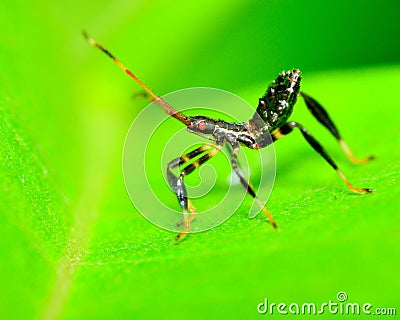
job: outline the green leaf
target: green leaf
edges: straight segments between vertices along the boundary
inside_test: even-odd
[[[79,30],[84,28],[125,62],[158,92],[190,85],[220,85],[231,89],[254,105],[265,89],[267,80],[280,71],[272,62],[267,72],[255,67],[257,81],[250,82],[251,74],[239,77],[250,66],[236,61],[240,46],[247,53],[241,58],[246,62],[261,61],[261,52],[270,52],[265,46],[251,58],[246,34],[256,42],[266,32],[245,23],[253,16],[242,17],[251,11],[267,26],[269,20],[260,13],[258,5],[209,1],[203,4],[132,3],[122,6],[100,3],[95,6],[59,5],[53,4],[28,6],[24,3],[2,4],[2,72],[0,76],[0,282],[0,317],[7,319],[46,318],[84,319],[93,318],[256,318],[258,304],[267,297],[271,303],[335,302],[338,291],[346,291],[349,302],[370,303],[375,307],[398,307],[399,232],[398,197],[399,156],[398,119],[400,112],[396,96],[400,79],[400,66],[371,67],[323,72],[303,71],[303,89],[326,107],[347,142],[358,156],[376,155],[376,160],[363,166],[350,165],[336,142],[308,113],[303,102],[298,102],[293,118],[307,127],[326,148],[355,186],[373,188],[374,194],[358,195],[349,192],[331,169],[306,143],[299,133],[295,132],[275,144],[278,165],[276,184],[267,206],[274,216],[280,228],[274,231],[262,215],[249,221],[246,213],[253,200],[249,196],[235,215],[219,227],[203,233],[189,235],[183,242],[175,243],[174,234],[160,229],[145,221],[132,205],[125,191],[121,169],[121,154],[126,133],[141,104],[129,98],[139,89],[103,55],[84,41]],[[280,47],[290,66],[298,61],[288,54],[292,44],[289,40],[286,47]],[[227,37],[235,24],[243,34],[234,39]],[[221,195],[217,187],[207,196],[211,200]],[[278,32],[275,40],[284,45],[285,34]],[[343,39],[350,46],[353,35]],[[351,52],[353,62],[358,54]],[[283,21],[276,15],[273,21]],[[302,60],[308,55],[301,51]]]

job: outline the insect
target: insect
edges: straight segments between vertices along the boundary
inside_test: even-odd
[[[237,163],[238,155],[241,146],[247,147],[251,149],[261,149],[271,144],[292,132],[294,128],[298,129],[312,148],[323,157],[326,162],[334,169],[340,178],[351,191],[361,194],[372,193],[371,189],[354,187],[322,146],[309,132],[304,126],[297,122],[289,120],[298,97],[302,97],[308,109],[312,114],[337,140],[350,161],[356,164],[363,164],[374,158],[372,156],[362,159],[356,158],[351,150],[342,138],[337,128],[324,108],[314,99],[300,90],[301,74],[300,70],[296,69],[281,72],[278,76],[268,87],[265,93],[259,100],[255,114],[250,120],[240,123],[236,123],[213,119],[205,116],[187,116],[178,111],[147,87],[144,83],[105,48],[90,37],[87,33],[83,32],[84,36],[90,44],[101,50],[144,89],[150,100],[158,104],[170,116],[184,124],[189,132],[212,141],[168,163],[167,174],[169,184],[175,193],[183,213],[183,219],[178,225],[183,225],[183,231],[176,236],[176,240],[183,238],[190,230],[190,226],[196,215],[196,209],[188,198],[185,185],[184,178],[200,166],[220,152],[223,146],[227,145],[231,152],[231,166],[239,178],[241,183],[246,190],[256,201],[273,227],[278,228],[270,212],[257,196],[251,183],[245,179]],[[175,175],[172,170],[183,167],[179,175]]]

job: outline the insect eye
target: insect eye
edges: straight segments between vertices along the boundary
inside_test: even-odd
[[[207,126],[205,120],[204,122],[203,120],[199,122],[197,126],[199,130],[203,131],[205,130]]]

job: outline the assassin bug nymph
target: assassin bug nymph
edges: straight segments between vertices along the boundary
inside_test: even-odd
[[[231,152],[231,165],[246,190],[256,201],[274,228],[277,226],[270,212],[258,198],[250,182],[245,179],[237,164],[237,159],[240,145],[253,149],[263,148],[290,133],[295,129],[299,129],[305,139],[317,153],[321,155],[336,172],[350,190],[359,194],[372,193],[371,189],[354,187],[349,181],[318,141],[310,134],[306,128],[297,122],[288,120],[292,112],[298,96],[303,98],[309,111],[337,140],[350,161],[356,164],[363,164],[374,158],[370,156],[363,159],[356,158],[341,136],[338,130],[323,107],[315,100],[300,90],[301,72],[297,69],[281,72],[275,80],[270,84],[265,93],[259,100],[258,106],[252,119],[241,123],[235,123],[212,119],[204,116],[187,116],[176,110],[164,100],[151,91],[146,85],[106,49],[83,32],[83,34],[89,43],[102,51],[143,88],[151,100],[161,106],[166,113],[184,124],[190,132],[206,138],[212,141],[170,162],[167,169],[168,182],[176,194],[183,213],[183,220],[178,224],[183,225],[184,230],[175,237],[177,241],[189,232],[191,222],[195,219],[196,209],[188,198],[184,182],[184,177],[191,173],[201,165],[216,155],[224,145],[229,145]],[[177,177],[171,169],[182,167],[183,168]]]

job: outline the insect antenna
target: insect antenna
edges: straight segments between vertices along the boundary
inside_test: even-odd
[[[152,101],[156,103],[163,108],[166,113],[171,116],[183,123],[187,126],[191,124],[191,122],[189,118],[174,108],[164,100],[158,96],[149,88],[134,74],[127,68],[113,55],[105,48],[89,36],[86,31],[82,31],[83,35],[90,44],[96,47],[102,51],[110,58],[127,74],[141,86],[150,96]]]

